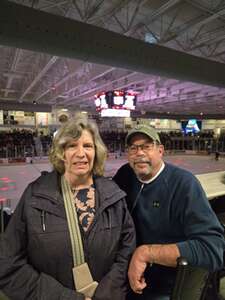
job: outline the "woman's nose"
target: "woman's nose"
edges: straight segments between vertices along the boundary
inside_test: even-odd
[[[85,154],[84,147],[82,146],[78,146],[80,147],[77,147],[76,151],[76,155],[79,156],[84,156]]]

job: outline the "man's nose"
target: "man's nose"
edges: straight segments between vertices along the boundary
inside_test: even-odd
[[[143,147],[144,146],[140,145],[137,147],[137,151],[136,154],[139,155],[143,155],[144,153]]]

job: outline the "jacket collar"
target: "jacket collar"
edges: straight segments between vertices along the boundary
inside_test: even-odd
[[[94,177],[94,182],[99,198],[99,205],[102,209],[114,203],[123,198],[125,198],[126,194],[126,193],[119,188],[113,180],[111,181],[104,177]]]
[[[60,182],[60,174],[56,171],[55,170],[51,172],[42,172],[41,176],[34,182],[33,187],[33,194],[36,196],[41,196],[44,198],[48,198],[50,201],[58,203],[63,201],[61,193]]]
[[[63,202],[60,179],[61,175],[55,171],[49,172],[42,172],[42,174],[35,182],[33,188],[33,194],[36,196],[40,196],[58,204]],[[108,206],[126,196],[125,192],[119,189],[117,185],[113,181],[109,181],[107,178],[95,176],[94,179],[94,184],[100,196],[100,206],[105,205],[103,206]]]

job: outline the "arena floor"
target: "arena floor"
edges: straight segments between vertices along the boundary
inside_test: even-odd
[[[7,206],[11,206],[11,209],[14,210],[26,186],[40,175],[43,170],[51,171],[51,166],[46,158],[41,160],[34,160],[32,164],[31,163],[23,164],[14,164],[2,165],[0,169],[0,199],[8,199],[8,203],[4,204]],[[222,157],[216,162],[213,156],[182,155],[165,155],[165,161],[172,163],[176,165],[184,168],[190,171],[195,174],[209,173],[210,172],[225,171],[225,158]],[[126,162],[126,157],[115,158],[116,156],[112,154],[109,157],[106,164],[106,176],[113,176],[118,168]]]
[[[13,164],[2,165],[0,169],[0,200],[5,198],[4,205],[9,206],[14,210],[24,190],[28,183],[36,179],[44,170],[49,171],[51,170],[51,166],[49,163],[47,158],[40,160],[34,160],[33,163],[19,164]],[[194,174],[200,174],[221,171],[225,171],[225,157],[221,157],[217,162],[213,156],[182,155],[167,155],[164,157],[167,162],[177,165],[190,171]],[[126,162],[126,157],[121,157],[117,158],[116,155],[111,154],[109,157],[106,164],[106,168],[105,175],[110,177],[114,175],[117,169]],[[225,279],[222,279],[220,283],[220,293],[225,299]],[[8,300],[8,298],[3,295],[0,290],[0,300]],[[213,297],[208,297],[208,299],[214,300]]]

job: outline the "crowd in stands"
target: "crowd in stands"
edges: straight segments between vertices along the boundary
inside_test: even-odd
[[[217,145],[217,139],[215,139],[212,131],[208,131],[196,133],[185,133],[181,131],[169,131],[167,132],[159,132],[160,139],[166,150],[204,150],[208,150],[208,145],[211,145],[212,151]],[[109,132],[102,132],[101,135],[108,148],[109,152],[114,152],[119,151],[124,152],[125,148],[124,140],[127,132],[118,132],[113,131]],[[223,148],[225,149],[225,138],[224,140],[224,144]]]
[[[42,155],[46,155],[52,140],[52,136],[50,135],[44,135],[43,132],[37,133],[38,132],[33,132],[30,130],[18,130],[16,129],[9,132],[5,131],[0,131],[0,157],[3,158],[7,157],[8,158],[12,157],[31,156],[37,156],[37,151],[35,142],[36,136],[40,139]]]
[[[219,137],[219,141],[224,142],[225,142],[225,132],[222,132]]]
[[[180,137],[181,138],[185,137],[185,138],[189,137],[202,138],[213,138],[214,136],[214,135],[213,131],[201,131],[197,133],[190,132],[186,133],[183,131],[180,130],[178,131],[160,132],[161,139],[164,135],[166,138],[176,138]]]
[[[0,158],[8,157],[6,158],[15,157],[38,156],[40,157],[48,155],[48,150],[51,145],[53,134],[45,134],[41,131],[37,132],[37,131],[15,129],[9,132],[5,131],[0,131]],[[216,151],[225,152],[225,133],[221,134],[218,138],[215,138],[212,131],[202,131],[195,134],[191,133],[187,134],[181,131],[169,131],[167,132],[159,132],[160,138],[162,143],[165,147],[166,150],[190,150],[207,151],[209,154]],[[113,131],[108,131],[100,132],[103,140],[107,146],[109,152],[114,152],[123,153],[125,150],[125,143],[124,143],[127,132],[120,132],[112,130]]]

